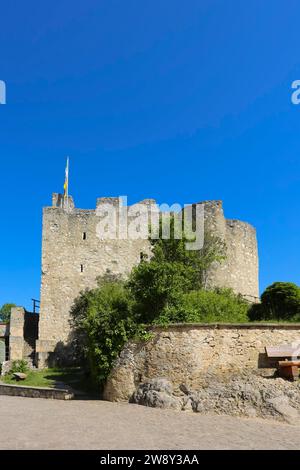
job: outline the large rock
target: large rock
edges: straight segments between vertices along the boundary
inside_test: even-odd
[[[161,378],[149,380],[139,385],[131,398],[131,402],[146,406],[204,413],[226,414],[234,416],[257,417],[282,421],[292,424],[300,423],[300,383],[291,383],[280,378],[266,377],[249,373],[233,375],[226,380],[212,374],[207,375],[203,381],[203,387],[194,390],[183,383],[180,388],[181,394],[174,393],[172,385],[168,380]]]
[[[117,402],[128,401],[134,392],[136,387],[134,382],[133,375],[128,368],[124,367],[125,368],[118,368],[118,374],[112,373],[104,388],[102,398],[108,401]]]
[[[270,418],[288,422],[299,420],[300,402],[300,387],[299,383],[291,383],[280,378],[262,377],[255,374],[242,374],[232,377],[228,382],[220,381],[219,377],[211,377],[207,381],[207,387],[195,391],[193,390],[189,391],[188,395],[192,403],[192,409],[197,412],[207,413],[208,412],[238,416]]]
[[[172,384],[165,379],[154,379],[140,385],[137,390],[132,397],[131,402],[141,405],[166,409],[166,408],[180,410],[182,409],[182,400],[179,398],[172,395],[173,390],[172,388]]]
[[[278,397],[271,399],[267,400],[267,401],[271,406],[278,414],[282,416],[282,418],[290,424],[300,424],[300,415],[299,410],[296,409],[290,405],[288,397],[284,396],[278,396]]]

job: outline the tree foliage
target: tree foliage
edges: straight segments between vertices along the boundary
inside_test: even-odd
[[[10,322],[11,308],[16,307],[16,305],[12,303],[5,303],[0,309],[0,321],[6,323]]]
[[[300,287],[293,283],[283,282],[275,282],[265,290],[261,297],[261,303],[259,304],[253,305],[249,313],[249,318],[254,321],[257,320],[267,320],[300,321]]]
[[[135,305],[141,322],[149,323],[153,321],[166,309],[179,306],[183,295],[193,290],[198,290],[206,287],[206,279],[207,273],[213,262],[220,262],[226,258],[226,247],[222,240],[206,231],[204,239],[204,245],[202,250],[186,250],[186,238],[177,239],[172,236],[167,240],[160,238],[151,241],[153,246],[152,252],[153,256],[150,260],[143,259],[141,263],[133,269],[129,278],[127,285],[135,301]],[[175,234],[172,229],[171,233]]]

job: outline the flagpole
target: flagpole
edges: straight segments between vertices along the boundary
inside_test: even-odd
[[[67,211],[68,213],[69,207],[69,157],[67,157],[67,161],[65,171],[65,178],[64,189],[64,193],[63,206]],[[66,200],[67,198],[67,202]]]
[[[68,177],[67,182],[67,212],[69,212],[69,157],[67,157],[67,173]]]

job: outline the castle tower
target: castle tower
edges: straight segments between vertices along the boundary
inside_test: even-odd
[[[73,200],[69,195],[67,204],[62,195],[54,193],[51,207],[43,208],[42,262],[41,301],[39,329],[39,338],[37,342],[38,366],[42,367],[51,363],[62,352],[66,357],[67,351],[66,346],[70,339],[70,310],[75,299],[84,289],[96,287],[98,278],[108,273],[126,277],[134,266],[140,262],[142,254],[151,255],[151,248],[148,239],[100,238],[98,229],[99,217],[108,203],[116,208],[116,223],[119,231],[120,212],[122,204],[119,198],[101,198],[97,200],[96,210],[84,210],[75,208]],[[258,261],[256,233],[253,227],[243,222],[225,219],[221,201],[205,201],[204,205],[205,223],[209,230],[224,240],[227,246],[227,257],[225,263],[213,265],[208,273],[207,286],[229,287],[254,302],[258,297]],[[149,209],[156,203],[150,199],[140,202]]]
[[[256,232],[255,228],[249,224],[238,220],[226,219],[223,212],[222,201],[205,201],[205,223],[210,232],[224,240],[226,248],[226,259],[221,263],[213,263],[209,271],[207,281],[208,287],[228,287],[251,302],[257,302],[259,299],[259,280],[258,276],[259,272],[258,252]]]
[[[133,240],[121,239],[101,239],[97,233],[97,226],[99,222],[99,212],[109,204],[115,206],[117,215],[122,204],[120,198],[101,198],[97,200],[96,210],[86,210],[76,209],[71,195],[67,205],[63,196],[55,193],[52,199],[52,207],[46,207],[43,211],[42,264],[41,297],[39,329],[39,338],[37,342],[38,366],[43,367],[62,350],[64,355],[68,351],[63,351],[64,345],[68,343],[70,332],[70,310],[74,301],[79,294],[87,288],[97,287],[97,278],[109,273],[113,275],[120,275],[124,277],[129,274],[132,267],[140,262],[142,254],[150,254],[150,245],[148,240],[138,239]],[[146,200],[139,203],[148,206],[156,201]]]

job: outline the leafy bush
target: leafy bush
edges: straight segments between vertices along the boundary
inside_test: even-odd
[[[270,316],[268,311],[265,310],[265,306],[260,303],[256,303],[251,306],[248,313],[248,317],[250,321],[255,321],[270,320]]]
[[[76,300],[71,312],[72,316],[72,324],[76,341],[76,346],[80,348],[88,361],[91,373],[94,380],[101,384],[105,381],[111,369],[113,361],[115,360],[125,344],[137,331],[137,326],[132,313],[132,301],[128,291],[124,287],[123,283],[119,281],[109,281],[104,279],[99,286],[99,288],[85,292]]]
[[[163,310],[156,322],[161,324],[176,323],[189,323],[232,322],[248,322],[248,317],[249,303],[244,300],[239,296],[234,294],[232,290],[228,289],[217,289],[212,291],[201,290],[188,292],[182,296],[180,304],[171,308],[167,307]]]
[[[300,321],[300,287],[293,283],[279,282],[275,282],[265,290],[261,297],[261,304],[253,305],[249,313],[249,318],[253,321],[257,320],[296,321]]]

